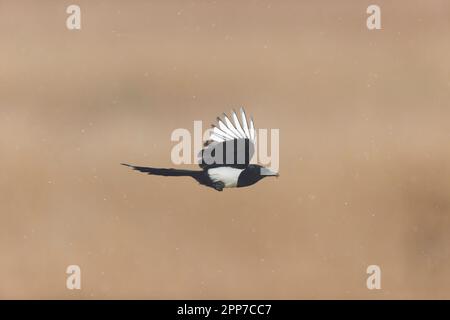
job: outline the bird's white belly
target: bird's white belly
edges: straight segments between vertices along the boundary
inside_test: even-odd
[[[208,174],[212,181],[215,182],[219,182],[217,181],[223,182],[226,188],[236,187],[240,173],[244,170],[230,167],[217,167],[219,168],[214,168],[208,169]]]

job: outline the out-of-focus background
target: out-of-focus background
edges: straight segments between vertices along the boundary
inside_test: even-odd
[[[450,95],[450,3],[446,1],[376,1],[381,8],[382,30],[369,31],[366,27],[366,9],[373,1],[75,1],[81,8],[82,30],[70,31],[66,28],[67,8],[73,1],[0,1],[0,298],[274,298],[370,298],[450,298],[450,154],[449,143]],[[171,168],[172,131],[177,128],[192,129],[194,119],[211,123],[216,116],[242,105],[254,116],[257,128],[280,128],[280,179],[266,179],[251,188],[226,190],[221,193],[199,186],[189,178],[150,177],[119,166],[121,162]],[[78,264],[82,271],[82,290],[66,290],[66,266]],[[373,263],[382,267],[381,291],[366,289],[366,268]]]

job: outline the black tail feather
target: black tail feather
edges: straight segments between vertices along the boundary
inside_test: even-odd
[[[188,176],[192,177],[198,181],[201,177],[203,171],[186,170],[176,169],[157,168],[147,167],[136,166],[123,163],[120,164],[126,166],[127,166],[135,170],[145,173],[153,175],[168,176]]]

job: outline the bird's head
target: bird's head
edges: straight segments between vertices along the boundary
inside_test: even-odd
[[[266,177],[273,176],[278,177],[279,175],[278,173],[259,165],[250,165],[246,168],[245,172],[245,176],[249,184],[252,184]]]

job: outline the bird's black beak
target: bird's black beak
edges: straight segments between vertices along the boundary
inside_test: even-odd
[[[273,171],[267,168],[261,168],[260,172],[261,176],[272,176],[279,177],[279,173]]]

